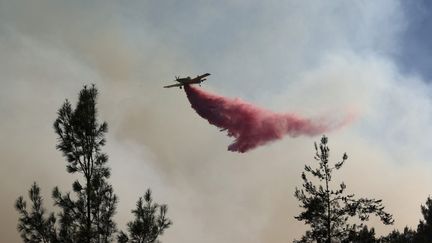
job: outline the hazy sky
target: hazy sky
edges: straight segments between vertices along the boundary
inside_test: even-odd
[[[100,91],[99,117],[109,123],[108,143],[106,147],[112,172],[111,182],[120,199],[116,220],[121,229],[132,217],[130,210],[149,186],[154,192],[155,201],[169,204],[169,217],[175,222],[162,238],[162,242],[219,243],[280,243],[299,238],[306,227],[293,218],[301,211],[293,194],[296,186],[301,186],[300,174],[305,164],[313,162],[313,141],[319,141],[320,136],[289,138],[264,146],[245,154],[226,152],[230,139],[195,114],[182,91],[177,89],[162,89],[177,75],[182,76],[212,73],[203,88],[231,97],[238,97],[275,111],[296,112],[304,116],[336,115],[347,110],[357,111],[358,119],[348,127],[329,133],[332,160],[339,160],[345,151],[350,157],[344,168],[335,178],[346,181],[348,191],[363,196],[382,198],[387,210],[395,216],[395,226],[383,226],[373,219],[369,222],[381,235],[395,228],[416,227],[421,216],[420,206],[431,193],[432,173],[431,143],[432,128],[431,63],[431,5],[426,1],[407,4],[400,1],[289,1],[285,0],[179,1],[95,1],[24,0],[20,1],[0,1],[0,150],[1,158],[0,181],[0,242],[20,242],[16,227],[18,214],[13,209],[15,198],[25,194],[34,180],[41,185],[47,208],[52,206],[51,189],[58,184],[63,191],[69,191],[74,177],[66,173],[64,160],[55,148],[56,138],[52,126],[57,110],[66,98],[75,102],[79,91],[84,84],[95,83]]]

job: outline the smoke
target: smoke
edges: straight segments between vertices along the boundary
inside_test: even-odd
[[[287,135],[294,137],[301,135],[314,136],[338,128],[352,120],[352,116],[349,116],[341,122],[334,123],[324,119],[309,119],[293,113],[276,113],[256,106],[241,100],[237,98],[233,99],[216,95],[195,87],[185,85],[185,91],[193,109],[195,109],[197,113],[211,124],[221,129],[221,131],[227,131],[228,136],[235,138],[234,142],[228,146],[228,150],[230,151],[243,153],[272,141],[280,139]]]
[[[333,160],[346,151],[351,158],[338,179],[345,182],[354,194],[381,198],[397,220],[394,226],[384,226],[370,219],[377,236],[406,226],[415,227],[422,216],[418,206],[430,195],[432,167],[430,160],[432,125],[431,85],[423,80],[406,76],[398,71],[389,55],[402,49],[399,32],[411,20],[400,1],[295,1],[291,0],[249,1],[111,1],[68,1],[64,0],[16,1],[0,1],[0,118],[0,153],[2,157],[0,168],[0,242],[22,243],[16,228],[18,218],[12,204],[19,195],[24,195],[34,179],[40,184],[48,211],[52,203],[49,190],[56,185],[68,192],[75,178],[67,175],[61,155],[55,148],[55,137],[52,126],[56,111],[66,98],[75,100],[83,84],[95,83],[101,93],[98,102],[100,119],[109,123],[106,152],[110,157],[112,172],[111,182],[120,200],[115,220],[120,229],[125,229],[137,199],[149,186],[154,192],[155,200],[170,205],[168,215],[175,224],[163,235],[162,242],[217,243],[286,243],[302,236],[307,227],[293,217],[301,211],[292,193],[301,182],[300,174],[306,164],[312,161],[314,138],[302,135],[294,139],[283,139],[265,148],[241,155],[224,151],[229,139],[224,136],[209,136],[217,130],[200,119],[189,119],[192,113],[182,92],[165,92],[160,82],[170,79],[173,74],[195,73],[204,70],[217,73],[219,81],[212,83],[214,90],[223,90],[231,98],[237,96],[277,112],[291,111],[319,122],[318,114],[337,121],[344,121],[344,108],[348,105],[359,110],[362,117],[341,132],[329,135]],[[417,67],[420,57],[408,59],[411,67]]]

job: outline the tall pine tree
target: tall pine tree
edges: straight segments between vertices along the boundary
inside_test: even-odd
[[[54,128],[58,138],[57,149],[61,151],[67,162],[66,168],[67,172],[72,174],[77,173],[81,175],[83,180],[77,180],[72,184],[73,194],[60,192],[59,188],[55,187],[52,193],[54,205],[59,207],[60,211],[56,217],[53,213],[47,215],[42,204],[43,200],[40,194],[40,189],[35,182],[28,192],[32,208],[27,208],[27,203],[21,196],[16,200],[15,207],[19,214],[18,230],[24,242],[41,242],[52,243],[59,242],[76,243],[113,242],[117,231],[113,218],[118,200],[111,185],[107,181],[110,176],[110,169],[107,165],[108,157],[101,149],[105,144],[105,135],[108,128],[106,122],[99,122],[97,118],[96,100],[98,92],[94,85],[82,89],[79,94],[79,98],[75,109],[67,99],[58,112],[58,116],[54,123]],[[141,197],[134,213],[137,218],[128,225],[131,230],[131,242],[141,242],[143,241],[133,241],[133,236],[138,235],[146,239],[152,239],[144,242],[155,242],[165,229],[169,227],[171,222],[166,216],[167,206],[152,203],[150,191],[144,196],[147,203],[143,208]],[[146,226],[150,226],[150,230],[145,227],[138,227],[142,209],[146,212],[144,219]],[[121,243],[130,241],[122,232],[118,239]]]
[[[384,207],[380,200],[363,198],[356,199],[354,194],[345,194],[346,186],[342,181],[337,188],[333,188],[332,179],[334,169],[338,171],[349,157],[344,153],[341,161],[331,165],[329,161],[330,150],[327,144],[329,139],[324,135],[319,146],[315,142],[315,159],[318,163],[318,168],[313,168],[307,164],[305,167],[305,172],[302,172],[301,177],[303,181],[302,189],[295,188],[295,197],[300,201],[303,211],[295,218],[300,221],[304,221],[311,229],[307,231],[299,242],[314,242],[323,243],[342,242],[348,239],[350,235],[363,229],[363,224],[357,225],[348,223],[348,220],[356,216],[362,221],[368,220],[369,216],[374,213],[385,224],[393,224],[392,215],[384,211]],[[307,173],[316,179],[313,181],[308,178]]]
[[[57,147],[62,153],[68,163],[66,167],[69,173],[80,173],[85,179],[81,182],[77,180],[73,184],[73,190],[76,194],[76,199],[71,199],[69,192],[63,195],[57,187],[53,191],[53,196],[56,205],[62,209],[60,216],[61,227],[60,228],[60,237],[71,237],[81,242],[106,242],[110,240],[116,230],[116,226],[112,219],[118,201],[116,196],[113,192],[112,186],[106,182],[110,175],[110,170],[106,165],[108,158],[106,154],[101,151],[101,147],[105,145],[105,137],[108,127],[106,122],[99,123],[97,119],[96,99],[98,93],[94,85],[90,88],[84,87],[79,94],[79,99],[75,109],[73,109],[69,101],[65,102],[58,112],[58,117],[54,123],[54,129],[58,136],[58,142]]]

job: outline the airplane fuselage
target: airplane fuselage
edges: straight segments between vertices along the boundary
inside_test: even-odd
[[[204,78],[210,75],[210,73],[206,73],[202,75],[198,75],[198,76],[194,78],[188,77],[190,76],[183,78],[176,77],[175,81],[179,83],[178,84],[168,85],[169,86],[164,86],[164,88],[179,87],[181,90],[182,86],[193,84],[199,84],[208,79]]]

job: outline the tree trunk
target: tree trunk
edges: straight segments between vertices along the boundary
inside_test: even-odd
[[[328,173],[327,164],[325,168],[326,178],[326,185],[327,203],[327,238],[326,243],[331,243],[331,215],[330,198],[330,194],[328,184]]]
[[[91,178],[87,177],[87,196],[87,243],[90,243],[91,241],[91,223],[90,200],[90,179]]]

